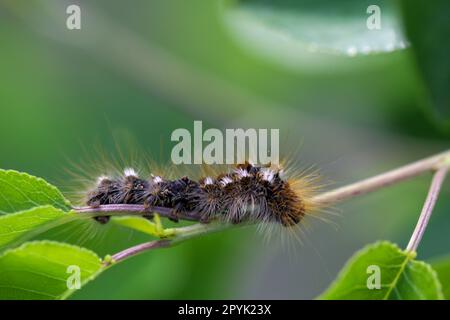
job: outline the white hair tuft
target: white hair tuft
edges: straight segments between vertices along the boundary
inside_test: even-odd
[[[222,186],[226,186],[227,185],[233,181],[230,177],[226,176],[222,178],[220,182],[220,183]]]
[[[136,172],[133,168],[132,168],[129,167],[124,169],[124,175],[127,177],[131,176],[136,177],[138,176]]]
[[[106,180],[110,180],[110,178],[109,177],[105,175],[102,175],[98,177],[97,180],[97,184],[101,184],[102,182]]]
[[[158,184],[164,181],[163,180],[160,176],[154,176],[152,180],[154,182],[152,183]]]

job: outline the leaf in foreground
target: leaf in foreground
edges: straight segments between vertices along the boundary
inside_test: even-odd
[[[93,279],[103,270],[101,260],[95,253],[86,249],[71,245],[48,241],[37,241],[26,243],[18,248],[6,251],[0,258],[0,299],[62,299],[67,297],[76,290],[77,280],[77,274],[79,271],[79,284],[82,286],[87,282]]]
[[[0,249],[17,242],[23,241],[68,221],[75,217],[74,215],[55,208],[51,206],[42,206],[11,214],[0,216]]]
[[[6,170],[0,169],[0,214],[7,214],[25,210],[44,205],[50,205],[56,208],[66,211],[71,209],[70,203],[68,202],[57,188],[51,185],[44,180],[30,175],[12,170]]]
[[[380,242],[368,246],[355,254],[346,265],[340,273],[337,279],[326,292],[319,297],[322,299],[353,299],[374,300],[383,299],[396,300],[419,299],[443,299],[441,285],[434,270],[427,264],[421,261],[414,260],[415,253],[405,252],[392,243],[386,242]],[[380,287],[376,287],[376,275],[379,275]]]
[[[125,227],[145,233],[158,238],[169,237],[174,235],[173,229],[164,229],[161,223],[159,216],[155,214],[156,222],[149,221],[148,219],[141,217],[126,216],[118,217],[113,217],[112,221],[116,224]]]

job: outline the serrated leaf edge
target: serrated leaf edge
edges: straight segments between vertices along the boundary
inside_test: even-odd
[[[6,170],[4,169],[0,169],[0,174],[4,173],[8,176],[14,175],[19,176],[22,178],[25,178],[35,180],[38,184],[43,185],[51,189],[59,196],[60,196],[64,203],[66,209],[69,211],[72,209],[72,205],[69,200],[65,197],[57,187],[51,184],[44,179],[24,172],[20,172],[20,171],[10,169]],[[64,209],[62,208],[57,208],[62,210]]]
[[[102,272],[107,268],[102,264],[103,260],[93,251],[86,248],[66,243],[49,240],[39,240],[37,241],[33,241],[27,242],[18,247],[7,250],[0,254],[0,259],[1,259],[8,254],[23,250],[25,250],[29,247],[36,245],[45,245],[47,244],[70,248],[75,248],[83,252],[87,253],[98,260],[100,265],[99,269],[90,276],[86,278],[80,283],[81,287],[82,287],[89,282],[93,280]],[[67,298],[78,289],[68,289],[59,296],[59,300],[63,300]]]
[[[362,248],[355,253],[345,264],[340,271],[337,278],[326,288],[322,294],[317,297],[317,299],[323,299],[324,295],[339,282],[342,280],[345,275],[345,270],[356,261],[364,254],[367,254],[384,246],[387,246],[404,254],[405,254],[405,261],[402,265],[401,270],[404,270],[408,262],[412,261],[416,257],[416,253],[400,249],[397,245],[389,241],[379,241],[372,244],[370,244]],[[438,279],[437,272],[428,264],[422,261],[415,260],[413,262],[424,266],[430,271],[433,276],[433,280],[438,290],[438,299],[443,299],[442,286]],[[399,279],[401,274],[400,271],[396,278],[392,287],[387,294],[383,298],[383,300],[387,300],[391,291]]]

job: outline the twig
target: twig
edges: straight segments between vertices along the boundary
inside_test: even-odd
[[[191,238],[198,237],[205,234],[210,233],[217,232],[224,229],[228,228],[232,225],[221,223],[214,223],[210,224],[196,224],[189,226],[171,229],[174,231],[174,237],[169,239],[164,239],[156,240],[144,243],[128,248],[113,255],[111,260],[105,261],[103,265],[108,266],[113,263],[117,263],[126,259],[130,257],[152,249],[164,248],[171,247],[184,241]]]
[[[346,186],[338,188],[334,190],[320,194],[313,199],[315,201],[322,204],[329,204],[344,200],[371,192],[391,185],[396,183],[432,170],[436,170],[444,166],[450,166],[450,149],[448,151],[426,158],[402,167],[387,172]]]
[[[163,239],[161,240],[157,240],[140,244],[126,249],[117,253],[112,256],[112,263],[113,263],[119,262],[131,256],[133,256],[145,251],[152,250],[150,249],[162,248],[171,246],[172,242],[172,241],[167,239]],[[111,263],[110,261],[103,263],[106,265],[104,266],[109,266]]]
[[[426,200],[423,207],[418,221],[414,231],[407,246],[407,251],[416,251],[417,248],[421,240],[430,218],[437,199],[439,194],[439,192],[449,167],[444,166],[435,172]]]
[[[82,214],[89,214],[94,217],[97,216],[120,216],[124,214],[129,215],[136,215],[141,216],[147,214],[153,213],[157,213],[161,216],[166,217],[170,217],[173,213],[173,209],[165,207],[155,207],[147,208],[142,205],[126,204],[113,204],[111,205],[101,205],[97,207],[74,207],[75,212]],[[193,221],[200,221],[201,217],[198,213],[194,212],[186,212],[184,213],[178,213],[178,218],[182,220]]]

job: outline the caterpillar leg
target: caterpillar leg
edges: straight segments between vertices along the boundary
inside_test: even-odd
[[[93,217],[94,220],[101,224],[105,224],[109,222],[110,218],[110,216],[96,216],[98,217]],[[89,206],[93,208],[97,208],[101,205],[100,201],[96,200],[98,201],[90,201],[88,204]]]
[[[104,224],[108,223],[110,219],[110,216],[96,216],[98,217],[93,217],[94,220],[103,225]],[[92,200],[87,203],[90,207],[95,208],[96,208],[100,207],[101,203],[100,200],[96,199],[98,200]]]
[[[109,222],[110,220],[110,216],[98,216],[93,218],[94,220],[101,224],[105,224]]]
[[[239,224],[243,221],[242,220],[240,217],[236,216],[235,216],[231,218],[230,222],[233,224]]]
[[[168,217],[168,219],[174,222],[178,223],[179,221],[179,210],[178,210],[174,208],[175,209],[172,209]]]
[[[207,224],[211,222],[210,218],[207,216],[203,215],[200,219],[199,222],[203,224]]]
[[[144,202],[143,205],[144,209],[143,212],[142,217],[147,219],[149,220],[153,220],[154,218],[154,213],[152,211],[152,207],[148,202]]]
[[[100,207],[101,203],[102,202],[98,199],[90,199],[87,201],[87,205],[93,208],[97,208]]]
[[[154,214],[150,212],[147,213],[147,212],[143,214],[142,217],[149,220],[153,220],[154,218]]]

